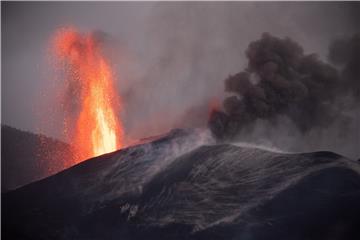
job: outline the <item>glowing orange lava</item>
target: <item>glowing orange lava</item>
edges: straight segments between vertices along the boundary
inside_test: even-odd
[[[114,81],[114,77],[110,66],[102,53],[100,46],[93,34],[81,34],[73,28],[66,28],[58,31],[55,35],[55,53],[59,60],[64,63],[63,67],[67,77],[67,81],[71,81],[70,85],[77,86],[75,91],[78,104],[78,113],[76,119],[66,119],[67,122],[74,121],[75,128],[71,142],[76,148],[76,162],[116,150],[123,146],[123,128],[121,123],[117,116],[116,111],[120,111],[121,107],[121,102],[115,93]]]

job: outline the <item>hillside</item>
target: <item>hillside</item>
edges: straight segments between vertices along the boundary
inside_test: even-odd
[[[321,152],[290,154],[249,147],[242,147],[229,144],[212,144],[198,132],[178,130],[154,141],[135,146],[88,160],[60,173],[3,195],[3,239],[176,239],[315,239],[358,239],[360,218],[360,164],[331,152]]]
[[[24,131],[5,125],[1,125],[1,173],[2,191],[10,190],[40,179],[48,176],[64,169],[65,158],[70,156],[71,152],[70,146],[63,142],[45,136]]]

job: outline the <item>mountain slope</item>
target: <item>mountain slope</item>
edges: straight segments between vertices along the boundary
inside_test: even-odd
[[[16,188],[34,181],[48,176],[62,170],[66,167],[65,161],[67,157],[71,156],[71,149],[69,145],[60,141],[45,136],[24,131],[5,125],[1,125],[1,186],[2,191],[7,191]]]
[[[359,163],[330,152],[324,152],[289,154],[227,144],[211,145],[207,135],[200,132],[177,130],[162,138],[143,144],[91,159],[53,176],[3,195],[3,239],[351,239],[358,234],[360,189],[360,168]]]

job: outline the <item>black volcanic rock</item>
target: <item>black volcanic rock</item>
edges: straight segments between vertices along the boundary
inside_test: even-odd
[[[323,152],[290,154],[228,144],[216,145],[203,145],[211,143],[203,132],[177,130],[157,140],[91,159],[53,176],[2,195],[3,209],[2,227],[4,239],[199,239],[343,239],[358,239],[360,218],[360,163],[330,152]]]

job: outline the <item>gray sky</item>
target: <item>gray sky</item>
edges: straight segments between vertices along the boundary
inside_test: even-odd
[[[61,138],[61,112],[55,96],[62,85],[61,76],[55,76],[49,49],[50,36],[61,26],[72,25],[85,32],[100,30],[109,34],[111,40],[108,44],[108,51],[117,75],[117,87],[124,101],[124,111],[120,113],[125,125],[127,133],[135,138],[155,134],[177,126],[189,119],[191,126],[192,116],[183,116],[190,113],[192,109],[204,108],[210,98],[217,97],[221,100],[224,96],[223,81],[228,75],[240,71],[246,62],[244,52],[249,42],[258,39],[264,31],[281,37],[288,36],[299,42],[307,53],[315,52],[325,59],[329,43],[336,37],[352,34],[359,29],[357,13],[359,6],[348,3],[324,3],[308,2],[304,3],[218,2],[182,2],[178,3],[130,2],[2,2],[2,123],[22,129],[38,132],[43,132],[48,135]]]

